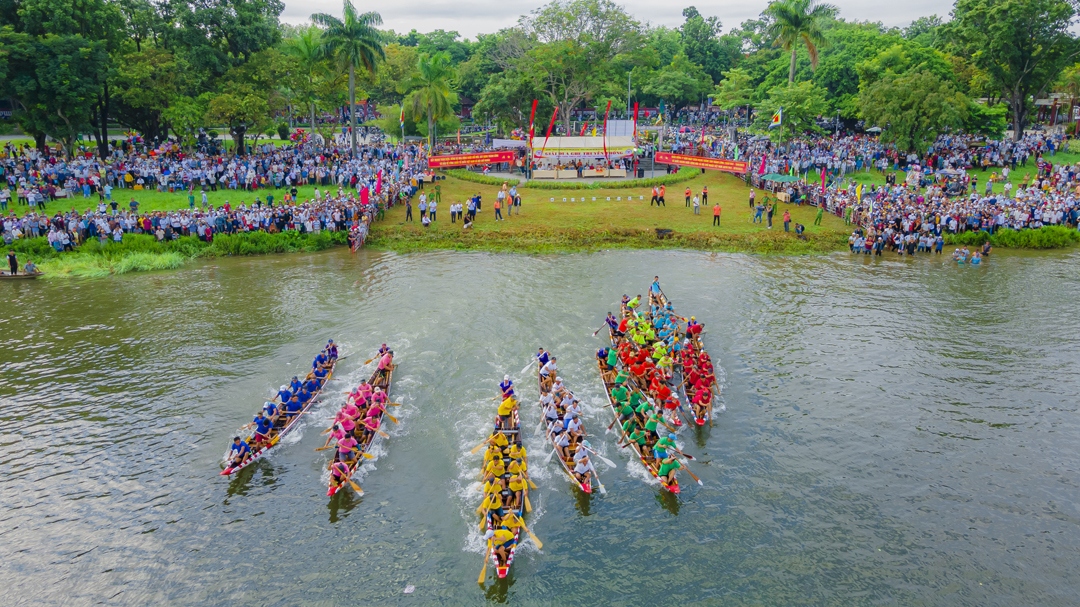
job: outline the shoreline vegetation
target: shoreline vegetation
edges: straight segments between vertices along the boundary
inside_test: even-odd
[[[493,206],[501,179],[489,184],[478,184],[451,177],[439,180],[441,200],[437,221],[427,228],[420,226],[416,197],[413,201],[414,222],[405,222],[405,205],[397,205],[386,213],[386,218],[373,224],[365,247],[402,253],[445,250],[542,254],[592,252],[613,249],[691,250],[790,255],[823,254],[846,251],[852,227],[833,214],[824,213],[821,225],[814,225],[817,207],[777,204],[772,229],[751,222],[752,213],[746,201],[749,190],[735,175],[693,172],[685,183],[667,187],[665,208],[649,205],[651,186],[630,190],[598,181],[586,190],[543,190],[519,188],[524,206],[501,222],[494,219]],[[32,258],[49,278],[100,277],[143,271],[176,269],[197,258],[313,252],[346,245],[347,233],[323,231],[314,234],[257,232],[215,235],[211,244],[190,236],[159,244],[151,235],[126,234],[121,243],[88,241],[72,252],[55,252],[44,237],[17,240],[12,246],[22,262]],[[988,239],[993,247],[1040,250],[1070,247],[1080,243],[1080,232],[1053,225],[1036,230],[964,233],[945,237],[948,246],[980,245]],[[120,201],[134,193],[148,208],[166,210],[186,207],[187,193],[113,191]],[[449,205],[480,193],[484,204],[471,230],[449,221]],[[708,186],[710,199],[696,216],[684,203],[684,190],[690,186],[693,196],[701,196],[703,186]],[[257,192],[213,191],[212,204],[253,198]],[[783,231],[782,214],[789,210],[793,221],[806,225],[805,240]],[[712,203],[722,205],[722,228],[712,227]],[[656,229],[672,230],[669,237],[658,239]],[[427,184],[424,193],[434,197],[434,184]],[[307,185],[301,193],[301,200],[311,196]],[[686,170],[670,177],[688,176]],[[759,201],[767,194],[758,189]]]

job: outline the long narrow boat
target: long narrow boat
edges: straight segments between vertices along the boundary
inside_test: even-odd
[[[620,443],[628,442],[642,464],[651,475],[659,481],[664,489],[674,494],[680,494],[680,487],[676,478],[672,483],[667,483],[665,479],[659,476],[658,472],[659,466],[653,458],[647,456],[636,442],[629,441],[629,437],[619,422],[619,415],[612,392],[615,386],[613,379],[610,379],[610,372],[605,372],[605,363],[597,360],[598,368],[605,387],[605,392],[608,401],[608,405],[611,410],[615,420],[613,426],[617,431]],[[613,347],[617,346],[617,341],[613,333],[611,336]]]
[[[517,549],[520,545],[521,526],[506,529],[513,533],[512,543],[507,552],[505,560],[501,562],[496,552],[489,543],[486,558],[490,559],[496,570],[496,575],[500,580],[506,577],[513,563]],[[497,436],[501,434],[509,445],[517,444],[523,455],[521,463],[523,469],[527,469],[527,456],[522,445],[520,431],[521,427],[519,412],[515,409],[512,414],[510,429],[499,428],[493,429],[488,441],[493,445]],[[482,527],[492,533],[504,527],[496,527],[492,517],[492,511],[482,506],[480,510]],[[518,517],[522,517],[527,510],[528,496],[528,486],[526,480],[522,490],[522,497],[521,502],[516,509],[508,510]],[[512,460],[508,457],[504,457],[503,462],[507,468]],[[509,479],[510,475],[506,474],[501,478]],[[485,493],[485,505],[487,502],[487,494]]]
[[[592,494],[592,488],[591,479],[587,477],[584,481],[579,482],[575,476],[570,465],[574,461],[573,457],[579,448],[583,448],[580,442],[576,443],[571,443],[568,449],[571,457],[569,462],[561,457],[559,457],[561,467],[570,480],[581,489],[585,494]],[[551,427],[545,422],[546,429],[545,434],[552,447],[557,450],[556,441],[556,435],[551,432]],[[536,365],[539,393],[541,397],[545,394],[543,383],[540,374],[540,365]],[[538,400],[541,415],[543,418],[545,412],[542,402]],[[556,423],[563,424],[564,418],[561,413]],[[585,433],[583,429],[582,434],[582,441],[584,441]],[[570,392],[571,397],[574,395]]]
[[[675,362],[679,372],[683,395],[690,412],[694,412],[693,419],[697,426],[702,427],[707,421],[711,427],[713,414],[713,405],[712,398],[718,394],[719,388],[715,380],[715,369],[712,370],[712,381],[709,386],[705,387],[710,393],[704,396],[709,400],[708,406],[699,415],[695,408],[693,401],[697,395],[698,389],[687,384],[687,379],[682,362],[689,353],[685,348],[680,354],[680,360]],[[708,356],[703,343],[699,335],[688,336],[691,346],[690,351],[704,353]],[[661,290],[658,294],[650,293],[650,302],[655,301],[660,307],[667,307],[670,303]],[[717,393],[712,393],[713,387],[717,388]],[[711,358],[708,365],[712,366]]]
[[[43,272],[38,271],[34,273],[24,273],[12,274],[9,272],[0,272],[0,279],[35,279],[43,275]]]
[[[368,453],[378,434],[373,431],[367,440],[358,444],[356,456],[349,464],[349,470],[347,476],[340,482],[335,484],[333,473],[329,476],[327,496],[333,496],[345,486],[346,480],[351,478],[360,467],[364,460],[363,454]],[[388,400],[379,417],[377,427],[381,429],[386,415],[386,410],[389,406],[389,397],[394,367],[393,364],[385,371],[375,370],[367,382],[372,388],[381,388],[386,395]]]
[[[275,436],[271,438],[269,442],[251,455],[247,460],[235,467],[230,466],[225,468],[220,474],[224,476],[230,476],[251,465],[263,457],[279,444],[281,439],[293,431],[298,427],[300,421],[312,407],[332,377],[339,358],[335,358],[325,379],[297,415],[292,418],[284,427],[280,428]],[[254,435],[254,431],[244,440],[249,442]]]

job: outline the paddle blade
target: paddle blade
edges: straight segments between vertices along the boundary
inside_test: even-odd
[[[375,456],[370,453],[364,452],[360,454],[362,455],[362,456],[368,459],[375,459]]]
[[[349,483],[352,488],[356,491],[358,495],[362,496],[365,494],[364,493],[361,487],[356,483],[349,479]]]
[[[533,364],[537,360],[533,359],[535,360],[529,362],[519,373],[519,375],[523,375]]]
[[[531,503],[527,495],[525,495],[524,498],[525,505],[525,509],[527,513],[532,512],[532,508]]]
[[[392,416],[387,413],[384,413],[389,420],[394,423],[397,424],[399,423],[398,419]]]
[[[485,440],[470,451],[471,454],[475,454],[477,453],[488,444],[488,440]]]
[[[362,364],[366,365],[371,363],[374,359],[375,358],[370,358],[372,359],[368,359]]]
[[[526,529],[527,532],[530,538],[534,543],[539,550],[543,550],[543,545],[541,541],[536,537],[530,529]]]
[[[553,449],[546,458],[544,462],[545,465],[549,464],[551,460],[555,453],[556,453],[557,449]]]
[[[526,479],[530,489],[537,490],[538,486],[530,479]]]
[[[488,547],[485,554],[483,567],[478,578],[478,584],[482,586],[486,577],[486,572],[488,564],[491,551],[491,545],[489,540]]]
[[[606,495],[607,493],[606,489],[602,483],[601,484],[597,478],[598,489],[599,487],[600,492],[602,495]]]

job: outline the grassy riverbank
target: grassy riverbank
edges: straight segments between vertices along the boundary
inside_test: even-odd
[[[503,208],[504,221],[495,220],[493,204],[498,187],[450,178],[439,182],[442,186],[442,197],[436,222],[426,229],[419,224],[419,213],[414,209],[414,222],[406,222],[404,207],[392,208],[385,220],[374,225],[369,246],[400,251],[449,249],[539,253],[584,251],[615,248],[676,248],[767,253],[818,253],[844,250],[849,229],[840,218],[825,214],[821,226],[813,226],[817,208],[778,204],[772,228],[753,222],[748,200],[749,190],[738,177],[711,171],[667,188],[666,207],[650,206],[651,188],[629,189],[601,188],[584,190],[557,190],[519,189],[523,200],[520,214],[509,216]],[[449,205],[480,193],[484,204],[472,229],[464,231],[461,223],[449,222]],[[697,197],[706,185],[709,190],[709,204],[702,204],[699,216],[685,206],[684,191],[688,186]],[[721,204],[721,226],[713,227],[712,204]],[[793,232],[795,221],[807,226],[806,240],[798,239]],[[784,209],[792,214],[791,232],[784,233],[782,219]],[[672,230],[671,238],[657,239],[656,229]]]
[[[104,246],[96,241],[85,243],[74,252],[56,253],[44,238],[17,241],[13,246],[22,262],[32,258],[49,277],[97,277],[141,271],[175,269],[196,258],[241,255],[253,255],[318,251],[346,243],[346,234],[342,232],[322,232],[315,234],[302,235],[294,232],[277,234],[256,232],[247,234],[217,235],[210,244],[193,237],[182,237],[174,241],[158,243],[151,235],[126,234],[122,243],[107,242]]]

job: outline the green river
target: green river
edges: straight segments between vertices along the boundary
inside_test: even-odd
[[[0,282],[0,407],[0,536],[4,605],[479,605],[972,605],[1075,605],[1080,595],[1080,424],[1076,413],[1080,383],[1080,253],[994,254],[980,267],[958,267],[942,258],[780,257],[653,251],[541,256],[454,253],[398,254],[338,250],[318,254],[212,260],[176,271],[93,279]],[[680,438],[703,487],[683,477],[683,495],[666,496],[604,429],[611,420],[593,358],[605,335],[591,336],[624,294],[643,293],[655,273],[678,311],[706,323],[705,343],[718,363],[724,409],[712,429],[683,429]],[[512,375],[523,398],[523,425],[536,490],[527,520],[545,548],[524,544],[507,579],[477,586],[484,547],[473,511],[481,500],[474,481],[481,457],[468,453],[486,434],[502,374]],[[397,352],[392,398],[399,421],[375,447],[378,459],[357,479],[366,493],[325,497],[329,451],[314,452],[345,390],[371,374],[363,364],[384,341]],[[229,440],[281,383],[303,369],[329,337],[347,354],[313,414],[271,456],[230,479],[217,475]],[[583,401],[591,443],[618,466],[597,465],[608,495],[582,496],[545,457],[530,358],[541,345],[558,356],[561,376]]]

